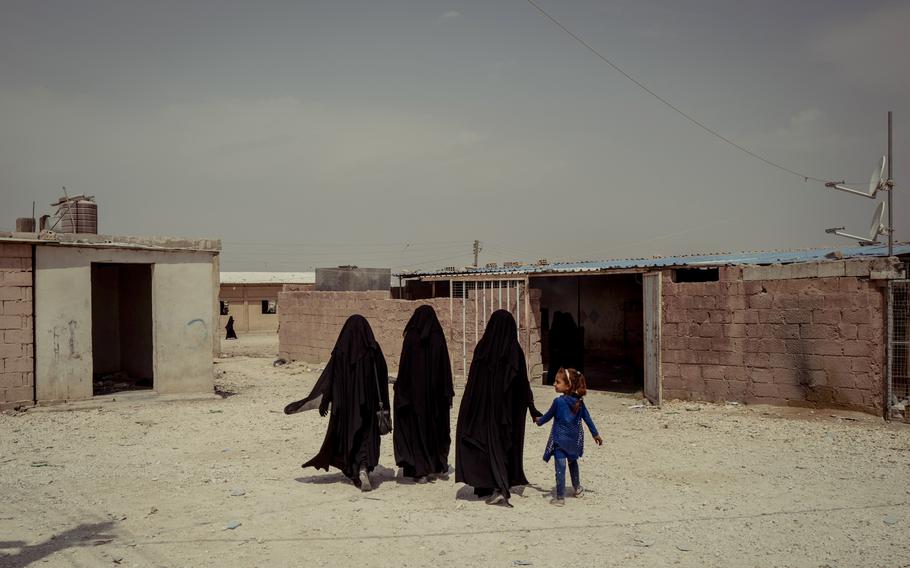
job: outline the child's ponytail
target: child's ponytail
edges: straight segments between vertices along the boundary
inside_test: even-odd
[[[587,391],[585,378],[583,374],[574,369],[563,369],[565,373],[567,383],[570,387],[570,394],[574,396],[578,399],[572,409],[574,414],[577,414],[580,410],[583,403],[583,397],[586,395]]]

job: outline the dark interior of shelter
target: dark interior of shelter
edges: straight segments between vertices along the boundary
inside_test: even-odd
[[[153,364],[151,264],[123,264],[93,263],[91,270],[92,294],[92,345],[93,367],[93,394],[97,396],[116,392],[149,389],[153,388]]]
[[[559,366],[574,366],[584,373],[589,389],[629,393],[641,392],[643,385],[644,368],[643,361],[643,317],[641,276],[635,274],[537,277],[531,280],[531,287],[541,290],[542,356],[545,370],[543,382],[551,385]]]

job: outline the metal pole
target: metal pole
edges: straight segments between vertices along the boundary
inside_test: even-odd
[[[506,289],[506,309],[511,312],[511,286],[512,282],[510,281],[506,281],[507,288]]]
[[[462,282],[462,335],[463,359],[463,365],[462,367],[463,377],[467,378],[466,357],[466,314],[467,282]]]
[[[521,283],[516,281],[516,318],[518,330],[517,330],[519,345],[521,338]]]
[[[497,281],[498,285],[498,309],[502,309],[502,281],[500,280],[501,281]]]
[[[890,182],[893,180],[892,173],[892,111],[888,111],[887,119],[888,131],[888,173],[889,189],[887,194],[888,214],[888,227],[889,231],[888,238],[888,257],[893,256],[893,234],[894,230],[893,217],[893,206],[892,202],[893,186]]]
[[[479,312],[478,308],[479,304],[477,285],[476,280],[473,287],[474,289],[474,316],[475,346],[479,342],[478,327]]]

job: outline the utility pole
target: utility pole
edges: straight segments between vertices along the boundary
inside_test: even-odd
[[[479,258],[479,254],[482,249],[481,244],[479,240],[474,240],[473,245],[473,250],[474,260],[473,265],[476,269],[478,266]]]
[[[888,111],[888,156],[887,160],[888,174],[888,190],[887,197],[888,219],[888,257],[893,256],[893,235],[894,231],[893,216],[893,206],[892,202],[893,188],[892,163],[892,111]]]

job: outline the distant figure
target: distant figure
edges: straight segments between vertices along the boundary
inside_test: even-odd
[[[546,384],[553,385],[557,371],[562,368],[573,368],[583,373],[584,361],[584,352],[581,333],[571,314],[557,311],[554,315],[553,322],[548,333],[549,352]]]
[[[226,332],[226,340],[234,339],[238,338],[234,329],[234,318],[230,315],[225,326]]]
[[[328,470],[330,466],[340,470],[364,491],[371,491],[372,485],[368,474],[379,464],[380,434],[377,413],[381,399],[384,408],[389,409],[388,373],[385,359],[367,320],[362,315],[353,315],[345,322],[334,347],[329,361],[308,397],[285,406],[284,413],[289,414],[318,408],[321,417],[327,415],[331,405],[331,415],[323,444],[317,455],[301,466]]]
[[[450,362],[445,336],[434,309],[427,304],[417,308],[405,328],[397,379],[394,385],[394,415],[395,425],[393,433],[394,450],[397,465],[403,469],[403,474],[420,482],[426,482],[426,476],[448,473],[448,456],[451,444],[450,429],[450,410],[454,394]]]
[[[475,495],[487,498],[487,504],[503,504],[509,507],[510,487],[529,484],[523,471],[523,448],[527,411],[534,419],[542,415],[534,406],[524,353],[519,344],[516,324],[511,312],[499,310],[492,314],[482,338],[476,346],[458,416],[456,439],[456,481],[463,482],[473,487]]]
[[[584,433],[580,422],[584,421],[598,446],[602,444],[602,440],[583,401],[586,391],[586,383],[584,375],[573,369],[559,369],[555,379],[554,390],[561,395],[555,399],[546,414],[534,421],[539,426],[543,426],[552,418],[554,421],[543,457],[544,461],[549,461],[551,457],[555,458],[556,494],[550,503],[562,507],[565,503],[565,474],[567,461],[575,496],[580,498],[584,491],[580,481],[578,459],[582,457],[584,450]]]

